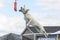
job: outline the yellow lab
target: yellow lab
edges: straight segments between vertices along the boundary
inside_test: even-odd
[[[33,25],[31,26],[36,26],[40,28],[40,31],[44,33],[45,37],[49,36],[48,35],[45,30],[43,26],[38,22],[29,14],[28,13],[29,9],[26,9],[25,6],[23,7],[20,8],[22,9],[18,10],[24,14],[24,18],[26,22],[26,26]]]

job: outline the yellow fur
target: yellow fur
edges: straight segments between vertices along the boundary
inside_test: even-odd
[[[33,25],[37,25],[37,28],[38,26],[41,30],[42,31],[46,34],[44,34],[46,38],[48,35],[43,26],[32,17],[31,16],[31,15],[27,13],[26,16],[29,20],[31,20],[30,24],[33,23],[35,24]]]
[[[26,24],[31,25],[35,25],[40,28],[42,32],[44,32],[45,37],[47,37],[48,34],[47,33],[42,25],[38,22],[29,14],[28,15],[28,11],[25,7],[24,5],[24,9],[22,6],[20,11],[24,14],[25,18],[24,16],[26,23]]]

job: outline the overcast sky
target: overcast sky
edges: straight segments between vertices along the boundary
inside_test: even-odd
[[[0,0],[0,36],[8,33],[13,32],[11,33],[21,34],[22,32],[25,28],[25,23],[23,14],[19,12],[20,7],[24,5],[26,5],[26,7],[30,9],[29,14],[31,14],[33,18],[34,18],[44,26],[60,26],[60,0],[17,0],[18,7],[17,10],[19,11],[16,12],[14,11],[13,6],[14,0]]]

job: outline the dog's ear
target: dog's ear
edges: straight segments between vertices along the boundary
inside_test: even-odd
[[[29,11],[29,9],[26,10]]]
[[[26,14],[29,10],[28,8],[26,11]]]
[[[30,10],[28,9],[25,11],[28,12]]]

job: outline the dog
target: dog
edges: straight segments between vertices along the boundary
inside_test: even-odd
[[[43,26],[38,22],[28,13],[29,9],[26,9],[25,5],[24,7],[20,7],[22,8],[18,11],[21,12],[24,14],[24,18],[26,22],[26,26],[32,25],[33,26],[37,26],[36,29],[37,27],[40,28],[40,32],[44,33],[45,37],[49,36],[48,35]]]

